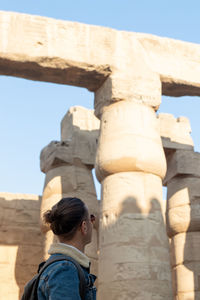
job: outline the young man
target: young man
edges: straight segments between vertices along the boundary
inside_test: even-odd
[[[63,198],[48,211],[44,215],[45,222],[50,224],[50,227],[53,232],[58,238],[59,242],[51,245],[50,250],[49,248],[50,259],[54,257],[58,257],[63,254],[73,259],[80,264],[84,273],[86,284],[86,290],[84,300],[96,300],[96,289],[93,285],[96,278],[95,276],[89,273],[89,268],[90,264],[89,259],[84,253],[84,249],[87,244],[91,242],[93,223],[95,219],[94,215],[90,215],[86,206],[83,201],[77,198]],[[62,260],[53,263],[44,270],[40,278],[37,293],[39,300],[81,300],[79,289],[79,284],[80,282],[78,274],[78,270],[74,263],[69,260]]]

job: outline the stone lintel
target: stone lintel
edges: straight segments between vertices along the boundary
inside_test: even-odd
[[[160,77],[162,84],[162,94],[169,96],[176,97],[188,95],[189,96],[200,96],[200,80],[199,82],[200,74],[200,45],[188,42],[173,39],[146,34],[138,33],[137,36],[138,40],[142,45],[148,55],[148,61],[150,66],[153,71],[160,75]]]
[[[23,78],[38,81],[51,82],[59,84],[63,84],[86,88],[90,91],[94,91],[98,89],[104,82],[111,72],[110,67],[106,65],[91,65],[82,63],[79,65],[73,62],[67,62],[63,59],[59,58],[49,58],[47,62],[44,63],[45,58],[32,58],[24,57],[23,59],[18,55],[9,58],[2,55],[0,58],[0,75],[5,75]]]
[[[127,69],[127,74],[134,71],[134,78],[143,82],[146,70],[143,66],[148,66],[149,70],[157,75],[162,82],[163,94],[173,96],[193,95],[200,96],[200,45],[180,41],[167,38],[163,38],[147,34],[119,31],[108,28],[52,19],[44,17],[2,11],[0,14],[0,74],[20,77],[34,80],[45,81],[84,87],[92,91],[97,91],[109,75],[117,70],[125,75],[123,71]],[[126,80],[131,80],[132,76],[125,76]],[[138,95],[144,95],[142,90]]]

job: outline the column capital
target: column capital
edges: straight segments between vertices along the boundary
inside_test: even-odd
[[[119,101],[132,101],[138,103],[147,105],[152,107],[156,111],[157,111],[161,102],[161,83],[160,78],[158,74],[150,70],[143,60],[140,61],[140,66],[138,66],[138,62],[134,68],[133,62],[125,71],[121,70],[114,72],[107,78],[103,84],[95,93],[95,100],[94,104],[95,110],[95,115],[100,119],[103,112],[104,107]]]
[[[99,181],[102,181],[106,176],[122,172],[143,172],[153,174],[162,178],[164,178],[166,171],[166,164],[165,157],[160,136],[160,132],[154,110],[149,106],[131,101],[120,101],[106,107],[102,116],[101,123],[101,131],[98,146],[95,165],[96,167],[96,174]]]
[[[86,166],[90,168],[93,168],[95,160],[95,151],[83,151],[89,149],[86,144],[85,150],[84,148],[79,148],[79,153],[76,149],[76,143],[67,141],[60,141],[62,142],[55,141],[51,141],[47,146],[42,149],[40,156],[40,168],[43,173],[47,173],[51,169],[66,165]]]
[[[43,148],[40,154],[40,168],[43,173],[47,173],[50,170],[57,167],[69,164],[72,165],[73,162],[72,149],[70,146],[70,143],[67,142],[51,141],[48,145]]]

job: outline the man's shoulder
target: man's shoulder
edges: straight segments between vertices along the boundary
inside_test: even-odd
[[[78,278],[78,272],[77,268],[73,262],[68,258],[64,259],[63,257],[63,259],[58,261],[54,261],[43,271],[41,275],[41,279],[48,276],[48,277],[52,277],[54,275],[59,275],[59,273],[63,273],[64,272],[66,277],[67,276],[74,277],[74,276]],[[49,259],[53,260],[55,258],[59,258],[59,255],[52,255]]]

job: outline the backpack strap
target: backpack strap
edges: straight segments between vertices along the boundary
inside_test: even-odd
[[[59,256],[48,259],[45,263],[41,263],[39,266],[38,277],[38,281],[39,283],[39,278],[43,271],[50,265],[55,262],[59,261],[68,260],[66,261],[71,261],[75,266],[77,268],[79,280],[80,281],[79,286],[79,291],[81,299],[83,300],[85,299],[86,289],[86,282],[84,272],[82,268],[78,262],[71,257],[64,255],[59,255]]]

